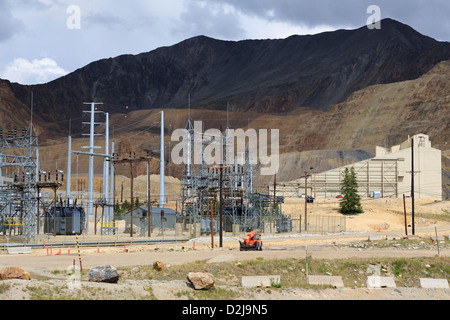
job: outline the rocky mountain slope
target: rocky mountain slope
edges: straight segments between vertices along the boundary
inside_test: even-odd
[[[229,101],[231,110],[244,112],[285,113],[299,107],[323,111],[333,105],[344,101],[354,92],[367,86],[415,79],[431,69],[437,63],[450,58],[450,43],[436,41],[417,32],[408,26],[391,19],[383,19],[381,30],[370,30],[365,26],[355,30],[341,30],[314,35],[294,36],[285,39],[269,40],[223,41],[201,36],[189,39],[175,45],[136,55],[127,55],[96,61],[61,78],[43,85],[27,86],[6,82],[12,93],[22,104],[29,106],[31,91],[34,92],[35,112],[47,122],[60,123],[60,129],[67,132],[68,120],[80,117],[84,102],[103,101],[111,113],[124,112],[127,105],[132,110],[146,110],[156,108],[186,108],[189,93],[194,107],[206,109],[225,110]],[[80,128],[79,122],[73,122],[73,129]]]
[[[355,30],[342,30],[310,36],[298,36],[277,40],[220,41],[204,37],[192,38],[170,47],[162,48],[135,56],[127,55],[95,62],[66,76],[44,85],[24,86],[0,80],[0,126],[29,125],[31,91],[34,95],[33,116],[40,138],[42,164],[49,168],[65,166],[66,146],[69,119],[73,119],[72,130],[79,138],[83,102],[94,100],[104,102],[104,109],[112,114],[111,125],[118,151],[150,150],[159,153],[159,111],[164,107],[166,120],[167,146],[172,129],[183,128],[188,118],[187,97],[191,93],[192,102],[191,119],[203,121],[205,130],[209,128],[225,128],[228,122],[232,128],[280,129],[281,168],[277,177],[278,181],[289,181],[299,178],[304,170],[313,167],[320,171],[368,158],[373,155],[374,145],[391,146],[404,141],[408,135],[423,133],[430,135],[433,146],[443,150],[443,182],[450,195],[450,44],[433,40],[396,21],[384,19],[381,30],[369,30],[365,27]],[[180,174],[180,168],[170,164],[167,172],[175,176]],[[86,172],[87,159],[80,158],[79,172]],[[260,185],[272,182],[272,177],[261,177],[258,181]],[[78,138],[73,145],[80,147],[89,143]],[[155,162],[151,173],[158,173],[159,164]],[[101,162],[96,163],[96,172],[101,172]],[[127,174],[127,169],[119,170],[119,174]],[[225,112],[228,101],[230,112]],[[123,112],[128,112],[126,120]]]
[[[171,128],[184,128],[189,114],[192,120],[203,122],[205,130],[209,128],[225,128],[228,122],[231,128],[280,129],[280,170],[276,177],[279,182],[295,180],[302,176],[303,172],[313,166],[319,172],[366,159],[374,155],[374,147],[378,145],[387,147],[401,143],[410,135],[421,133],[429,134],[433,147],[442,150],[443,181],[445,194],[450,195],[450,60],[439,63],[427,73],[418,79],[389,84],[371,86],[353,93],[345,102],[330,107],[326,112],[301,108],[283,116],[253,113],[230,112],[195,109],[165,109],[167,158],[171,159],[169,149],[177,143],[170,141]],[[159,155],[159,128],[160,110],[132,111],[125,121],[123,115],[114,115],[110,122],[115,129],[116,151],[126,154],[131,151],[149,150]],[[66,139],[62,138],[60,146],[55,146],[55,141],[41,153],[41,160],[53,166],[51,159],[65,156]],[[169,164],[165,172],[178,177],[182,171],[179,167]],[[273,182],[273,177],[257,177],[257,184],[261,186]],[[79,172],[86,172],[87,159],[80,159]],[[88,141],[81,139],[74,142],[75,148],[87,145]],[[159,162],[152,163],[152,173],[157,174],[159,169]],[[128,168],[117,169],[123,174],[128,174]],[[101,162],[96,167],[101,173]],[[104,144],[100,138],[98,145]]]

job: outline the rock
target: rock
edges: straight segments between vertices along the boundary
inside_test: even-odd
[[[131,230],[131,224],[130,224],[126,226],[124,232],[126,234],[130,234]],[[139,229],[134,223],[133,226],[133,234],[136,234]]]
[[[213,275],[208,273],[196,272],[192,272],[188,273],[187,278],[192,284],[193,285],[195,290],[208,290],[214,287],[215,283],[215,279]]]
[[[119,279],[120,276],[116,268],[112,266],[109,265],[103,266],[93,268],[89,270],[89,281],[94,282],[96,282],[117,283]]]
[[[166,268],[164,264],[162,262],[158,261],[156,261],[153,266],[154,266],[154,269],[158,271],[161,271],[165,269]]]
[[[32,277],[31,274],[23,270],[22,268],[18,267],[6,267],[1,269],[0,270],[0,280],[20,279],[27,280],[31,280]]]
[[[131,274],[133,275],[137,274],[140,270],[139,267],[136,267],[131,270]]]

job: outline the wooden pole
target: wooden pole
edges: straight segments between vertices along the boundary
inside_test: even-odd
[[[404,219],[405,229],[405,233],[406,237],[408,235],[407,224],[407,220],[406,207],[406,203],[405,196],[403,193],[403,198],[404,214]]]
[[[148,164],[147,175],[148,192],[147,199],[148,197],[148,202],[147,206],[148,210],[148,237],[151,237],[151,214],[152,216],[151,207],[151,201],[150,182],[150,162],[148,159],[147,166]]]
[[[223,167],[220,167],[220,177],[219,181],[220,187],[220,195],[219,212],[220,216],[219,231],[219,245],[222,249],[223,245],[223,186],[222,188],[223,180]]]
[[[57,210],[56,206],[57,208],[57,193],[56,195],[57,190],[55,186],[54,188],[54,233],[53,233],[55,238],[56,236],[56,221],[57,217],[56,217]]]
[[[130,158],[130,196],[131,202],[130,221],[130,237],[133,237],[133,212],[134,208],[133,191],[133,163]]]
[[[315,168],[314,171],[314,201],[316,198],[316,177]]]
[[[213,201],[210,201],[211,209],[211,246],[213,250],[214,248],[214,230],[213,213]]]
[[[39,206],[40,198],[40,190],[38,186],[37,191],[37,235],[39,235],[40,223],[40,210]],[[0,173],[1,175],[1,171]]]
[[[305,233],[307,230],[307,196],[308,198],[307,189],[307,172],[305,172]]]
[[[415,220],[414,213],[415,215],[414,204],[415,200],[414,183],[414,173],[415,175],[414,168],[414,138],[411,138],[411,189],[412,209],[412,234],[415,235]]]

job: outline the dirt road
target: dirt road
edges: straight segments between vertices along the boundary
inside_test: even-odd
[[[429,239],[434,239],[436,227],[442,240],[445,236],[444,244],[440,247],[439,256],[450,257],[450,223],[444,219],[437,219],[441,215],[447,215],[443,209],[448,208],[449,202],[436,202],[428,203],[418,206],[418,211],[423,215],[416,220],[416,240],[393,242],[404,237],[403,215],[397,213],[396,200],[387,200],[383,199],[379,201],[367,200],[364,214],[349,218],[346,233],[321,235],[307,234],[273,235],[267,234],[263,235],[263,251],[239,252],[238,237],[224,237],[222,248],[210,248],[211,237],[196,238],[182,243],[165,243],[146,245],[132,245],[112,247],[80,247],[83,271],[98,266],[109,265],[120,267],[151,266],[157,261],[161,261],[166,265],[181,265],[197,261],[216,262],[236,262],[261,258],[265,260],[291,258],[304,259],[307,254],[314,259],[331,259],[387,257],[435,257],[438,253],[437,246]],[[4,293],[0,292],[0,299],[26,300],[36,298],[36,292],[45,293],[45,297],[54,292],[58,292],[54,299],[148,299],[151,291],[151,298],[162,300],[192,299],[192,289],[187,286],[186,281],[127,280],[116,285],[83,282],[83,290],[74,292],[67,288],[67,282],[54,276],[74,264],[79,265],[79,258],[76,247],[53,248],[53,254],[48,255],[46,249],[33,248],[31,254],[9,255],[4,251],[0,253],[0,268],[7,266],[20,267],[33,274],[34,278],[30,281],[10,280],[2,282]],[[237,291],[237,297],[249,295],[258,300],[325,299],[399,299],[414,300],[419,299],[450,300],[450,291],[446,289],[400,288],[380,290],[369,290],[365,288],[317,289],[288,288],[280,290],[246,289],[234,286],[227,286],[224,290]],[[335,214],[336,203],[329,201],[315,204],[312,214]],[[298,201],[289,206],[289,202],[284,206],[297,212]],[[384,240],[386,245],[371,245]],[[218,244],[218,236],[213,243]],[[60,248],[62,254],[56,255]],[[43,281],[38,279],[52,279]]]
[[[118,267],[146,265],[151,265],[156,261],[162,261],[167,264],[174,265],[206,260],[217,262],[224,261],[240,261],[262,257],[266,259],[301,258],[305,257],[307,251],[313,258],[322,259],[364,258],[375,257],[424,257],[437,255],[437,249],[425,250],[417,249],[407,250],[394,248],[374,249],[344,246],[341,245],[356,242],[367,242],[370,236],[378,236],[384,239],[388,237],[401,237],[400,232],[390,231],[378,232],[377,231],[327,235],[305,235],[271,236],[264,237],[264,251],[239,252],[238,238],[230,237],[224,238],[223,247],[211,249],[209,237],[193,239],[184,243],[168,243],[153,245],[139,245],[127,246],[125,253],[123,247],[82,247],[80,250],[83,268],[87,269],[101,265],[109,264]],[[63,248],[60,255],[55,255],[59,249],[53,249],[53,255],[47,255],[47,249],[33,249],[32,254],[14,255],[0,254],[0,267],[7,266],[17,266],[31,272],[36,272],[56,270],[63,270],[72,265],[74,260],[79,265],[79,258],[76,249]],[[417,235],[428,240],[434,234],[434,227],[430,226],[417,229]],[[450,226],[439,226],[440,234],[450,234]],[[450,249],[443,249],[439,251],[441,256],[450,256]]]

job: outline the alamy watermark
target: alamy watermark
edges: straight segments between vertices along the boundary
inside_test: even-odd
[[[261,175],[273,175],[277,173],[279,169],[279,129],[270,129],[270,155],[268,142],[269,136],[269,130],[265,129],[256,130],[250,128],[244,131],[243,129],[227,129],[224,135],[219,129],[209,129],[203,132],[203,123],[195,120],[193,130],[181,129],[174,130],[170,140],[174,142],[180,142],[172,149],[171,158],[173,163],[178,165],[185,164],[192,164],[199,165],[203,163],[220,166],[244,165],[245,161],[244,155],[248,152],[249,163],[253,165],[261,164]]]
[[[66,274],[70,276],[66,281],[67,283],[67,287],[71,290],[80,290],[81,288],[81,271],[79,267],[74,265],[66,267]]]
[[[69,30],[77,30],[81,29],[81,10],[79,6],[75,5],[71,5],[67,8],[66,12],[69,16],[66,21],[66,25]]]
[[[366,25],[368,29],[372,30],[375,29],[381,29],[381,10],[379,6],[375,5],[370,5],[367,9],[367,14],[372,14],[368,17]]]

